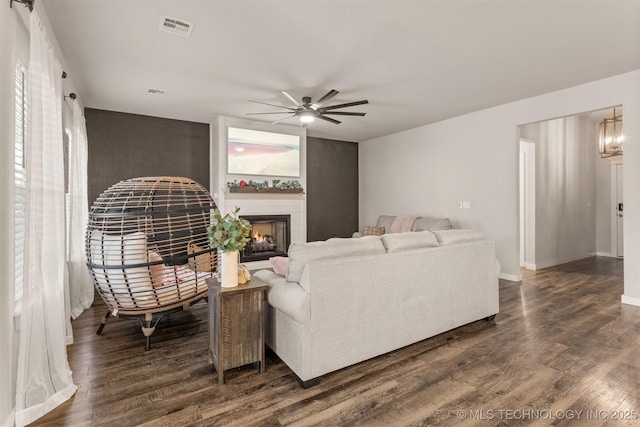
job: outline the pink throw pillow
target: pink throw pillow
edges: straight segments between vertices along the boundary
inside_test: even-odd
[[[287,273],[289,260],[288,257],[284,257],[278,256],[280,257],[274,257],[268,258],[271,264],[275,273],[281,276],[285,277]]]

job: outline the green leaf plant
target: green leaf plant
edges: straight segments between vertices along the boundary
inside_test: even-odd
[[[211,226],[208,229],[208,234],[211,246],[216,248],[223,252],[238,251],[243,250],[250,240],[251,224],[246,220],[238,217],[238,213],[241,208],[236,207],[234,213],[229,213],[223,216],[218,208],[215,208]]]

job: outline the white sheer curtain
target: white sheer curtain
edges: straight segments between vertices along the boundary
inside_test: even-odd
[[[32,422],[68,399],[74,394],[77,388],[73,382],[67,359],[65,340],[65,301],[64,296],[65,244],[64,169],[63,165],[61,67],[54,55],[37,11],[30,13],[30,56],[28,74],[28,96],[27,167],[26,216],[24,290],[22,308],[16,391],[16,426],[21,427]]]
[[[85,119],[82,109],[77,99],[73,103],[73,118],[69,152],[69,237],[68,258],[69,290],[71,317],[75,319],[87,308],[93,303],[94,297],[93,284],[86,265],[86,257],[84,247],[84,234],[88,219],[87,165],[88,159],[87,137]]]

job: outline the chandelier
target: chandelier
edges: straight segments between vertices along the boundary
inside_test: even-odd
[[[616,115],[616,110],[614,107],[613,118],[605,118],[600,124],[599,152],[600,152],[602,158],[604,158],[623,154],[623,146],[624,136],[622,132],[622,115]]]

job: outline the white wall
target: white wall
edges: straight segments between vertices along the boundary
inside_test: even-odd
[[[520,126],[520,136],[535,142],[536,160],[536,182],[535,187],[536,207],[535,268],[539,269],[595,255],[596,229],[596,219],[595,215],[596,191],[595,161],[599,156],[597,149],[597,134],[592,124],[585,115],[562,118]]]
[[[632,142],[640,138],[640,69],[636,71],[465,115],[413,129],[363,142],[359,147],[360,179],[360,226],[374,224],[378,214],[410,212],[449,217],[459,227],[470,227],[481,231],[496,241],[497,256],[502,268],[503,278],[519,279],[518,192],[518,126],[524,124],[622,105],[625,112],[625,132],[628,142],[625,146],[624,190],[625,196],[625,302],[640,304],[640,176],[640,147]],[[459,210],[456,203],[460,200],[471,200],[472,210]]]

